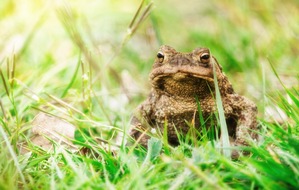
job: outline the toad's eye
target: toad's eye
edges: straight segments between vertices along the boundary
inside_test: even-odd
[[[203,53],[202,55],[201,53],[200,60],[205,63],[209,61],[210,55],[209,53]]]
[[[158,52],[157,55],[158,60],[161,64],[164,60],[164,54],[162,52]]]

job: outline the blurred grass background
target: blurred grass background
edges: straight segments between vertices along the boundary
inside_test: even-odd
[[[27,131],[34,116],[41,110],[57,115],[67,115],[67,119],[78,127],[84,128],[95,127],[101,132],[105,129],[105,133],[100,133],[103,139],[114,139],[116,131],[109,128],[127,128],[132,111],[148,94],[150,87],[148,76],[159,45],[166,44],[172,46],[179,51],[188,52],[197,47],[208,47],[221,65],[237,92],[252,99],[259,106],[259,118],[262,122],[265,118],[264,114],[267,106],[285,106],[287,98],[283,99],[285,92],[271,66],[275,69],[286,88],[298,90],[299,18],[299,4],[297,0],[282,1],[272,0],[250,1],[213,0],[209,1],[197,0],[184,1],[172,0],[145,2],[133,26],[129,28],[141,1],[111,1],[105,0],[88,2],[80,0],[66,1],[47,1],[29,0],[25,1],[9,0],[0,0],[0,65],[2,80],[0,85],[1,121],[13,145],[26,139],[22,134],[28,135]],[[13,184],[14,180],[3,177],[3,181]],[[0,158],[8,158],[4,153]],[[39,183],[45,182],[42,178]]]
[[[138,30],[124,46],[120,47],[126,36],[128,27],[139,5],[139,1],[124,2],[118,1],[99,1],[88,3],[81,1],[64,2],[60,1],[50,2],[44,2],[31,0],[26,2],[2,0],[1,5],[1,32],[0,57],[2,69],[7,58],[15,53],[17,66],[16,73],[17,78],[38,93],[46,86],[47,92],[57,94],[67,85],[71,76],[75,70],[79,55],[83,48],[93,60],[93,75],[99,75],[92,87],[100,89],[104,82],[110,92],[116,91],[120,84],[111,83],[113,76],[108,74],[107,68],[111,67],[119,74],[126,69],[141,86],[148,83],[147,79],[156,51],[161,44],[167,44],[173,46],[179,51],[190,51],[196,47],[209,47],[224,69],[237,91],[259,101],[264,96],[263,88],[268,92],[275,90],[280,86],[269,65],[273,64],[285,83],[291,86],[297,84],[298,56],[298,22],[299,14],[297,1],[288,1],[283,3],[276,1],[243,2],[235,1],[191,1],[187,3],[176,1],[155,2],[150,16],[138,26]],[[79,47],[72,33],[78,32],[84,47]],[[89,61],[87,57],[83,55],[83,60]]]

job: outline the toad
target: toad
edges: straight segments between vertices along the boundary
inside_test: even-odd
[[[163,45],[158,52],[150,75],[150,79],[152,88],[150,94],[146,100],[140,104],[133,116],[131,122],[132,128],[130,135],[142,145],[146,147],[152,132],[167,133],[168,141],[171,145],[179,145],[179,135],[186,136],[188,132],[191,128],[195,128],[200,133],[204,125],[208,128],[217,126],[217,119],[213,115],[215,116],[217,112],[217,105],[215,99],[216,95],[215,91],[214,74],[216,74],[229,136],[231,143],[236,146],[241,145],[241,146],[248,145],[248,139],[257,139],[257,134],[254,132],[257,128],[257,120],[256,122],[257,109],[256,105],[251,101],[243,96],[236,94],[230,82],[223,72],[221,67],[214,56],[212,56],[208,48],[197,48],[189,53],[182,53],[167,45]]]

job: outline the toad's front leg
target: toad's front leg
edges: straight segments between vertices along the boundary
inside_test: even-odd
[[[255,104],[251,101],[245,97],[234,94],[229,97],[232,109],[233,114],[232,112],[233,117],[235,117],[237,123],[236,124],[234,143],[236,145],[247,146],[250,140],[251,139],[256,140],[258,139],[257,130],[257,108]]]
[[[145,147],[147,147],[148,140],[150,139],[149,133],[152,127],[153,123],[151,123],[152,119],[151,120],[152,111],[152,107],[149,100],[146,100],[145,102],[138,106],[138,107],[132,117],[131,122],[130,136],[135,140],[141,145]]]
[[[140,121],[140,120],[144,120],[142,118],[138,118],[135,116],[133,116],[131,120],[131,124],[132,128],[131,127],[130,133],[129,135],[141,145],[144,147],[147,147],[148,141],[150,138],[150,136],[148,134],[149,127],[147,127],[143,124],[141,123],[145,123]]]

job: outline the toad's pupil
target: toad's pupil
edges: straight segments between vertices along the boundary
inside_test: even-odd
[[[159,52],[157,55],[158,58],[164,58],[164,55],[163,54]]]
[[[210,57],[210,55],[208,54],[203,54],[202,56],[201,54],[201,59],[209,59]]]

